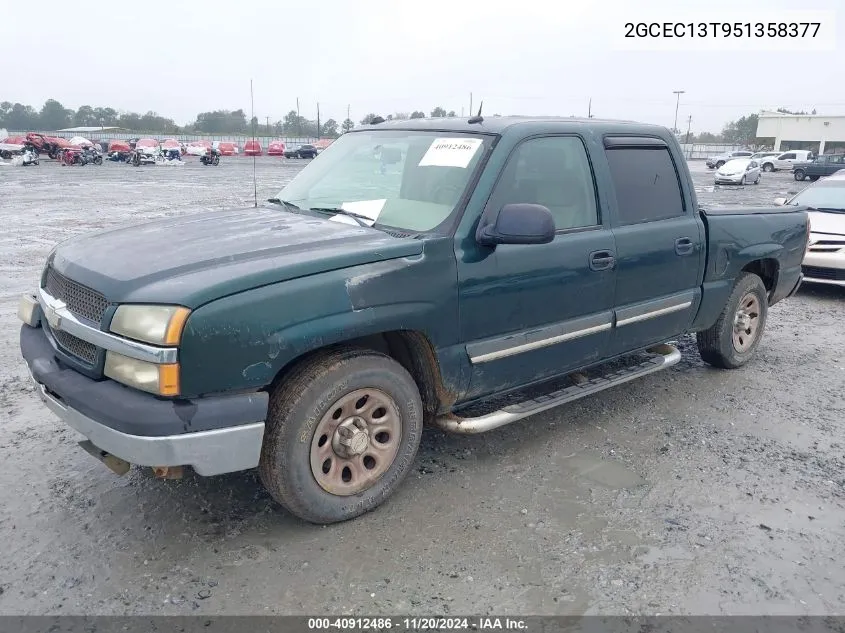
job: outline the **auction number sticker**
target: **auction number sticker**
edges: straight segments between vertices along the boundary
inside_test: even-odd
[[[420,161],[418,166],[436,166],[466,168],[481,145],[483,140],[476,138],[436,138]]]

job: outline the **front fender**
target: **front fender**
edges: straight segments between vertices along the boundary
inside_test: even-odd
[[[438,351],[456,343],[458,335],[456,268],[454,256],[448,257],[448,240],[439,248],[428,242],[421,256],[393,259],[304,277],[247,291],[211,302],[193,311],[186,325],[180,355],[182,393],[186,397],[237,390],[256,389],[269,385],[282,369],[302,355],[323,347],[360,337],[394,330],[414,330],[425,334]]]

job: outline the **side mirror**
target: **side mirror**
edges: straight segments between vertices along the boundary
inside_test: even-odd
[[[778,206],[782,206],[786,204],[787,198],[783,197],[779,197],[774,199],[774,204]]]
[[[482,218],[476,233],[476,238],[479,244],[487,246],[494,246],[500,244],[544,244],[553,241],[555,234],[555,223],[550,211],[547,207],[536,204],[521,203],[504,205],[494,217],[487,217],[486,212]]]

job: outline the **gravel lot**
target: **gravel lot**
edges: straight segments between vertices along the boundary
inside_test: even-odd
[[[191,475],[180,481],[158,481],[139,468],[119,479],[77,447],[75,433],[59,424],[34,395],[18,352],[17,296],[32,289],[52,244],[78,233],[144,219],[252,203],[252,159],[225,157],[218,168],[202,167],[196,159],[179,168],[135,168],[109,163],[101,167],[65,168],[47,160],[38,167],[0,169],[0,458],[0,614],[323,614],[327,613],[668,614],[845,614],[845,452],[842,428],[845,381],[842,317],[845,291],[805,286],[796,297],[773,307],[757,361],[734,372],[712,370],[699,361],[693,340],[681,341],[685,359],[677,367],[478,437],[453,437],[431,429],[424,435],[415,470],[391,501],[357,521],[319,528],[295,520],[271,501],[252,472],[208,479]],[[764,174],[760,186],[712,187],[712,172],[697,162],[692,167],[702,203],[766,204],[798,186],[788,173]],[[303,163],[265,157],[257,160],[258,199],[270,197]]]

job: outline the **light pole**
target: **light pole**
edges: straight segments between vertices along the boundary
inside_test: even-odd
[[[679,103],[680,95],[686,92],[682,90],[677,91],[673,91],[673,94],[676,94],[676,104],[675,119],[673,127],[673,134],[677,134],[678,130],[677,129],[677,122]]]

